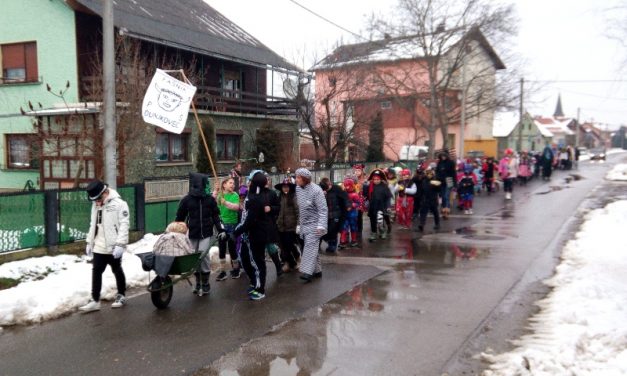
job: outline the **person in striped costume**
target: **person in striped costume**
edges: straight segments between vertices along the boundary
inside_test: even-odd
[[[299,209],[299,224],[297,228],[297,232],[304,241],[304,245],[301,258],[300,270],[302,274],[300,277],[306,283],[310,282],[315,278],[321,277],[322,273],[321,264],[319,253],[320,240],[327,232],[328,209],[324,194],[319,185],[311,183],[312,177],[311,172],[303,167],[296,170],[296,192],[297,202]]]

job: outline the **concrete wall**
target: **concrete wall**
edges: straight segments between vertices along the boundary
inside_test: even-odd
[[[32,124],[30,119],[20,115],[20,106],[27,111],[29,99],[36,107],[39,101],[45,109],[62,101],[46,91],[47,83],[57,92],[65,88],[66,81],[70,80],[70,88],[65,95],[65,100],[71,103],[78,101],[76,40],[74,11],[61,0],[3,0],[0,15],[0,44],[37,41],[37,60],[40,83],[0,84],[0,189],[21,189],[29,178],[37,184],[39,176],[38,170],[7,170],[5,133],[32,133]]]

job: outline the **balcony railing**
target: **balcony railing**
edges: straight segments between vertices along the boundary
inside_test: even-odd
[[[266,116],[296,116],[296,106],[289,100],[285,98],[237,90],[230,90],[216,87],[206,86],[198,86],[194,101],[197,109],[219,112],[246,114],[252,114]],[[96,86],[96,82],[99,85],[101,78],[93,76],[88,76],[81,79],[80,95],[82,101],[98,102],[103,99],[98,97]],[[117,101],[128,101],[128,99],[124,99],[120,84],[116,90]],[[122,85],[122,80],[117,81]]]

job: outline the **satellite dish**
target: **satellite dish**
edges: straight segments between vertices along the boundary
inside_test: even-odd
[[[291,100],[295,99],[298,95],[298,81],[292,78],[288,77],[283,81],[283,91],[287,98]]]

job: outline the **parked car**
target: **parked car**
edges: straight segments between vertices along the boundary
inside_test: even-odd
[[[591,161],[592,160],[601,160],[605,161],[606,159],[606,149],[604,148],[598,148],[594,149],[591,149],[589,153]]]

